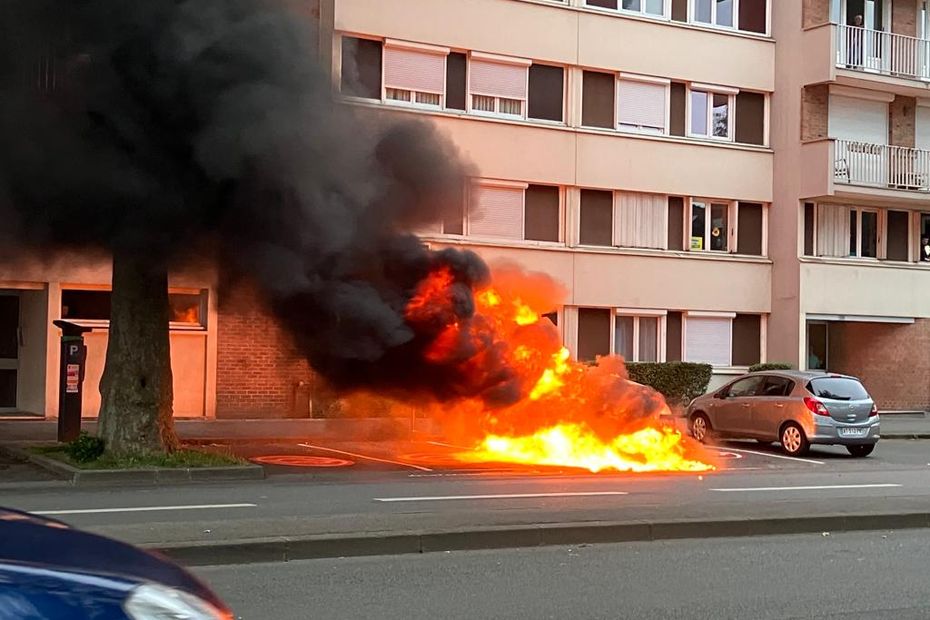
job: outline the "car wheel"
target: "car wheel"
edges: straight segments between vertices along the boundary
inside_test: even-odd
[[[788,423],[782,429],[780,435],[780,442],[785,453],[792,456],[797,456],[805,454],[809,448],[809,443],[802,428],[795,423]]]
[[[874,443],[867,445],[851,445],[846,447],[851,456],[858,458],[866,457],[872,453],[875,447]]]
[[[709,440],[711,431],[711,425],[709,420],[705,414],[700,413],[693,416],[691,422],[691,435],[699,442],[705,443]]]

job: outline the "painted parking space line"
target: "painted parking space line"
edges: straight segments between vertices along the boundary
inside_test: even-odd
[[[467,495],[445,496],[424,496],[402,497],[373,498],[374,501],[387,503],[398,502],[450,501],[471,500],[520,499],[545,498],[585,497],[602,496],[626,496],[628,492],[616,491],[604,491],[600,492],[580,492],[507,494]]]
[[[333,453],[345,455],[376,462],[391,464],[428,472],[433,471],[432,469],[414,464],[374,457],[356,453],[328,448],[307,443],[298,443],[299,446],[311,449],[325,451]]]
[[[93,514],[114,513],[145,512],[191,510],[229,509],[234,508],[253,508],[258,506],[252,503],[237,503],[235,504],[216,504],[194,505],[161,506],[139,507],[109,508],[85,509],[50,510],[44,511],[31,511],[35,514],[46,516],[63,515]]]
[[[822,465],[826,464],[824,462],[811,459],[808,459],[764,452],[728,447],[726,451],[733,451],[733,452],[750,454],[778,459],[801,462],[811,464]]]
[[[804,491],[825,490],[848,489],[890,488],[898,488],[904,485],[893,483],[878,483],[876,484],[836,485],[798,486],[764,487],[742,487],[720,488],[712,488],[708,490],[719,492],[757,492],[780,491]]]

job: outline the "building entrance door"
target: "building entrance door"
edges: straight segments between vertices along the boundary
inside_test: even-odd
[[[16,410],[17,398],[19,338],[19,307],[20,301],[18,295],[0,291],[0,412]]]

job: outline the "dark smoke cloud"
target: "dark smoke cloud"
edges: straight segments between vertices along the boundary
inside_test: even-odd
[[[450,143],[423,124],[376,125],[358,118],[334,102],[329,80],[315,64],[316,43],[307,17],[259,0],[2,0],[0,35],[0,243],[33,253],[94,249],[142,254],[156,265],[175,265],[191,259],[192,249],[209,246],[226,282],[244,278],[253,282],[314,367],[337,388],[378,388],[445,398],[474,394],[502,402],[516,397],[513,374],[496,359],[492,343],[464,339],[458,359],[440,365],[424,363],[422,353],[443,324],[408,324],[402,312],[421,279],[442,265],[450,268],[458,285],[450,321],[468,322],[474,309],[472,289],[489,278],[487,267],[474,253],[450,250],[430,252],[408,230],[440,218],[459,204],[468,170]],[[464,380],[457,364],[477,354],[490,364],[486,372]]]

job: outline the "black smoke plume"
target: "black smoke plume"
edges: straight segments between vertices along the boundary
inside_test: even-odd
[[[412,325],[404,319],[404,307],[426,275],[445,265],[455,275],[455,296],[442,323],[459,322],[467,331],[474,309],[473,290],[489,279],[488,268],[474,253],[454,250],[430,251],[408,230],[443,218],[444,210],[460,206],[467,169],[450,143],[425,124],[380,124],[357,117],[335,101],[329,79],[317,65],[317,46],[309,14],[260,0],[0,0],[0,244],[36,256],[63,250],[99,250],[137,253],[156,264],[179,265],[206,247],[226,281],[251,280],[318,373],[339,389],[371,388],[446,399],[471,395],[502,403],[517,396],[516,378],[496,354],[493,343],[463,337],[461,351],[442,364],[425,363],[423,352],[444,325],[434,322]],[[479,376],[460,373],[460,364],[479,355],[489,366]]]

